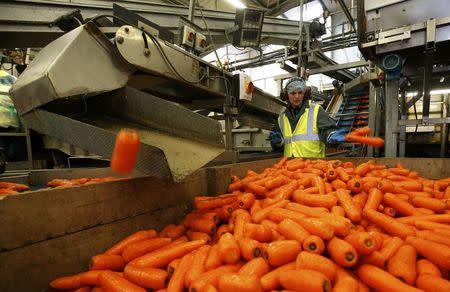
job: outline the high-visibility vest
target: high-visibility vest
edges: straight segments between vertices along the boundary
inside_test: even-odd
[[[284,112],[278,117],[278,123],[284,139],[284,156],[289,157],[299,157],[320,158],[325,157],[325,147],[324,143],[320,141],[318,133],[319,133],[317,126],[317,119],[320,106],[311,103],[309,108],[306,108],[305,111],[299,119],[293,133],[292,131],[290,123]]]

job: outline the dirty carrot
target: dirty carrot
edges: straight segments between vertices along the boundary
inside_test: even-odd
[[[117,255],[101,254],[92,257],[89,266],[90,270],[105,270],[120,271],[124,269],[125,263],[122,257],[123,256]]]

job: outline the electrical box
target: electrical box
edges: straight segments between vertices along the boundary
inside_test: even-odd
[[[194,29],[188,26],[184,26],[182,30],[182,38],[181,45],[183,45],[190,48],[194,48],[195,40],[195,36],[196,34]]]
[[[206,37],[202,34],[197,32],[195,37],[195,41],[194,50],[201,53],[205,51],[207,46]]]
[[[239,100],[244,100],[251,101],[253,96],[254,86],[252,81],[250,77],[244,73],[240,73],[234,76],[235,80],[238,81],[238,86],[235,87],[235,93]]]

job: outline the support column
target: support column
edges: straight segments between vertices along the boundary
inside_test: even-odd
[[[399,157],[405,157],[406,139],[406,125],[404,125],[399,127],[400,132],[399,137]],[[407,120],[407,114],[406,97],[406,93],[404,89],[401,93],[400,108],[401,116],[401,120]]]
[[[395,80],[386,80],[385,85],[385,143],[385,157],[397,157],[397,147],[398,121],[398,107],[399,79]]]
[[[371,130],[370,136],[374,136],[375,135],[376,127],[376,123],[375,125],[377,115],[378,115],[376,110],[377,106],[377,99],[378,101],[377,92],[375,87],[370,81],[369,84],[369,114],[368,125]],[[367,151],[367,156],[369,157],[373,157],[374,155],[374,147],[370,146],[368,146]]]

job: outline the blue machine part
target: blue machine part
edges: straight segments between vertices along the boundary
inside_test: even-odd
[[[385,73],[385,76],[386,80],[395,80],[400,78],[400,75],[402,68],[403,63],[401,57],[397,54],[389,54],[384,57],[382,61],[381,66]]]

